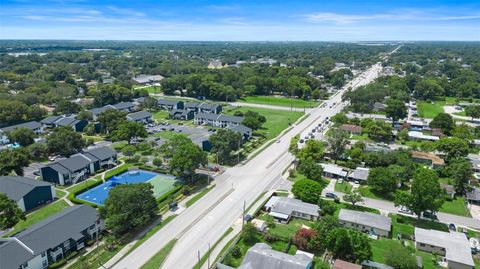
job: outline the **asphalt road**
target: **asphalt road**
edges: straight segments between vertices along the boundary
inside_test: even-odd
[[[288,151],[291,138],[297,134],[303,132],[318,122],[332,116],[341,111],[345,104],[341,104],[341,97],[344,91],[349,87],[355,88],[368,83],[376,78],[381,69],[381,65],[377,64],[362,75],[354,79],[341,90],[325,102],[325,106],[310,110],[310,116],[281,137],[279,143],[274,143],[244,165],[227,169],[224,174],[216,178],[217,186],[205,196],[186,210],[112,268],[139,268],[172,239],[177,237],[178,241],[162,267],[163,268],[191,268],[197,263],[198,251],[202,257],[208,250],[208,244],[214,244],[230,226],[241,217],[244,202],[249,206],[263,192],[276,182],[284,169],[290,165],[294,158]]]

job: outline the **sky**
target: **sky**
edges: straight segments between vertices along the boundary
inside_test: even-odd
[[[86,40],[179,40],[212,41],[365,41],[388,40],[461,40],[476,41],[480,40],[480,0],[327,0],[295,0],[219,1],[185,0],[155,1],[127,0],[108,1],[82,0],[0,0],[0,39],[63,39]]]

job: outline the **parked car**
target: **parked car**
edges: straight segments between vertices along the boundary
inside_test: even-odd
[[[40,176],[40,170],[35,170],[33,173],[33,175],[38,176]]]
[[[430,211],[425,211],[421,214],[422,216],[422,218],[430,219],[434,220],[438,219],[438,218],[435,213],[434,213]]]
[[[404,206],[402,206],[401,208],[400,206],[399,212],[404,214],[408,214],[412,215],[413,213],[413,212]]]
[[[281,141],[282,140],[278,139],[277,138],[276,143],[280,143]]]
[[[337,195],[333,193],[331,193],[329,192],[324,195],[328,198],[336,199],[337,197]]]
[[[250,221],[253,217],[249,214],[245,214],[243,220],[244,218],[245,223],[246,222]]]
[[[449,229],[449,230],[454,231],[456,231],[456,227],[455,224],[451,223],[448,225]]]
[[[300,143],[304,143],[304,139],[300,139],[299,141]]]

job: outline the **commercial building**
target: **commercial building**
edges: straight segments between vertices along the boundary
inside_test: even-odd
[[[387,237],[390,235],[391,229],[391,219],[377,214],[366,212],[357,211],[345,209],[341,209],[338,217],[340,225],[345,226],[345,227],[358,230],[362,232],[366,232],[370,234]]]
[[[16,176],[0,176],[0,193],[6,194],[8,198],[16,202],[19,208],[23,211],[28,211],[33,209],[41,205],[51,202],[55,199],[55,189],[52,184],[43,181],[39,181],[32,179],[24,177]]]
[[[434,252],[445,257],[445,261],[447,262],[448,268],[459,269],[474,268],[475,266],[471,252],[470,244],[465,234],[453,231],[445,232],[415,227],[414,236],[416,248],[423,251],[430,252]]]

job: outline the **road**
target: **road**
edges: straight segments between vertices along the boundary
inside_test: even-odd
[[[253,107],[262,108],[280,110],[292,111],[303,112],[308,113],[309,112],[311,108],[300,108],[292,107],[280,106],[264,104],[249,103],[241,102],[231,102],[230,105],[238,107],[246,106],[249,107]]]
[[[120,269],[139,268],[172,239],[177,238],[177,242],[162,268],[191,268],[197,263],[198,251],[202,257],[208,250],[208,244],[214,244],[230,226],[241,217],[244,202],[249,205],[263,192],[276,183],[283,170],[290,165],[294,158],[288,151],[291,138],[297,134],[303,132],[315,124],[340,112],[344,105],[340,103],[342,94],[350,87],[355,88],[368,83],[376,78],[381,69],[381,64],[376,64],[360,76],[354,79],[328,100],[323,108],[318,107],[309,111],[310,117],[295,126],[281,137],[279,143],[274,143],[244,165],[230,168],[223,174],[216,178],[217,186],[205,196],[186,210],[113,267]]]

